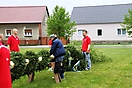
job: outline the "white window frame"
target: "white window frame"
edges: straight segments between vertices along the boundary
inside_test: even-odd
[[[96,34],[98,37],[102,37],[103,35],[103,29],[101,28],[97,28],[96,33]],[[102,30],[102,35],[98,35],[98,30]]]
[[[81,31],[85,30],[89,31],[85,28],[77,28],[77,36],[83,36],[83,33],[82,35],[78,35],[78,31],[80,30]]]
[[[119,27],[121,28],[117,28],[116,31],[116,35],[118,36],[127,35],[127,31],[126,30],[126,34],[122,34],[122,32],[123,28]],[[121,29],[121,34],[118,34],[118,29]]]
[[[5,36],[8,37],[12,35],[12,29],[5,29]],[[7,30],[10,30],[11,32],[11,34],[9,35],[7,34]]]
[[[33,35],[33,29],[31,28],[26,28],[24,27],[23,31],[24,37],[32,37]],[[32,34],[31,35],[27,35],[25,34],[25,30],[29,30],[28,29],[32,30]]]

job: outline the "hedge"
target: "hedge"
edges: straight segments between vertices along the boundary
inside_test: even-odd
[[[21,76],[28,75],[37,71],[39,71],[43,70],[47,68],[50,62],[50,55],[48,50],[44,50],[44,49],[40,51],[39,50],[36,54],[34,51],[27,51],[23,54],[18,52],[16,53],[11,53],[11,62],[10,60],[11,67],[10,65],[11,69],[11,73],[12,79],[13,81],[20,78]],[[67,46],[65,47],[66,53],[66,54],[63,61],[63,64],[66,71],[71,71],[74,65],[79,61],[80,61],[80,64],[78,66],[78,70],[80,70],[80,71],[85,69],[86,63],[85,65],[84,59],[82,55],[81,50],[77,50],[74,46]],[[103,62],[107,61],[111,61],[111,58],[109,58],[104,55],[100,52],[97,51],[92,48],[91,51],[90,56],[91,54],[91,59],[92,63]]]

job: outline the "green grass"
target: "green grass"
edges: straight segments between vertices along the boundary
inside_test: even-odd
[[[52,79],[53,73],[46,70],[40,72],[36,72],[35,76],[35,80],[31,83],[27,83],[27,76],[21,77],[21,79],[13,82],[13,88],[132,88],[132,56],[131,52],[132,50],[131,48],[98,48],[97,50],[101,51],[102,52],[107,56],[111,58],[112,58],[113,61],[111,62],[106,62],[94,64],[92,64],[92,68],[90,71],[72,72],[65,72],[65,79],[59,84],[55,84],[54,80]],[[40,50],[42,49],[32,49],[36,51]]]
[[[49,50],[49,48],[21,48],[20,51],[21,53],[25,53],[27,51],[32,51],[30,50],[37,52],[43,49],[45,50]]]

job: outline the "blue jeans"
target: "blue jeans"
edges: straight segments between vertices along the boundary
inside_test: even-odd
[[[64,57],[65,56],[62,56],[55,58],[55,62],[62,62]]]
[[[91,62],[90,57],[90,53],[82,52],[82,53],[84,57],[85,61],[87,64],[86,68],[90,70],[91,68]]]

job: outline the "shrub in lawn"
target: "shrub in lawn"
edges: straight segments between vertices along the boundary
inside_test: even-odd
[[[36,54],[40,57],[38,58],[42,57],[42,61],[40,61],[38,62],[37,71],[39,71],[43,70],[47,67],[50,62],[50,58],[48,57],[50,57],[50,53],[46,50],[42,50],[40,51]]]
[[[90,56],[92,63],[104,62],[108,61],[112,61],[112,59],[106,56],[101,52],[93,48],[93,46],[91,46],[91,51]]]
[[[29,62],[26,67],[25,73],[28,75],[36,71],[38,64],[38,55],[34,53],[36,52],[32,51],[26,51],[24,55],[24,59],[29,60]]]
[[[73,46],[70,45],[70,46],[65,47],[65,49],[70,53],[67,55],[66,56],[67,63],[69,62],[69,58],[68,60],[67,58],[71,57],[72,58],[70,67],[67,67],[66,70],[71,70],[68,68],[72,68],[76,62],[80,60],[80,64],[79,69],[81,70],[85,69],[85,67],[87,63],[85,63],[81,50],[81,48],[79,49],[78,50],[79,46],[77,49]],[[112,59],[107,57],[108,56],[105,56],[102,52],[98,51],[93,48],[93,45],[92,44],[90,50],[91,50],[90,54],[91,62],[93,63],[104,62],[108,61],[112,61]]]
[[[77,62],[78,61],[80,61],[80,64],[79,68],[78,66],[79,70],[83,70],[85,68],[85,64],[84,59],[81,52],[78,50],[73,46],[69,46],[65,47],[66,51],[69,52],[69,53],[67,57],[68,57],[67,62],[68,60],[67,64],[70,60],[69,58],[71,57],[72,58],[71,61],[70,66],[66,69],[68,70],[72,70],[71,69]],[[66,55],[65,54],[65,56],[66,56]],[[70,69],[69,69],[69,68],[70,68]]]
[[[71,70],[71,66],[69,66],[69,61],[70,53],[66,48],[65,52],[66,50],[66,53],[63,60],[63,65],[65,70],[67,71]]]
[[[28,76],[28,81],[29,83],[33,81],[34,79],[35,71],[37,70],[38,64],[38,55],[34,53],[36,52],[31,51],[26,51],[24,55],[24,59],[29,60],[29,62],[26,67],[25,74],[29,75]]]
[[[17,52],[17,53],[12,52],[11,55],[11,61],[12,63],[10,64],[14,63],[14,67],[11,67],[11,74],[13,82],[15,79],[18,79],[22,76],[26,74],[24,73],[26,68],[25,61],[25,59],[24,59],[22,54]]]

